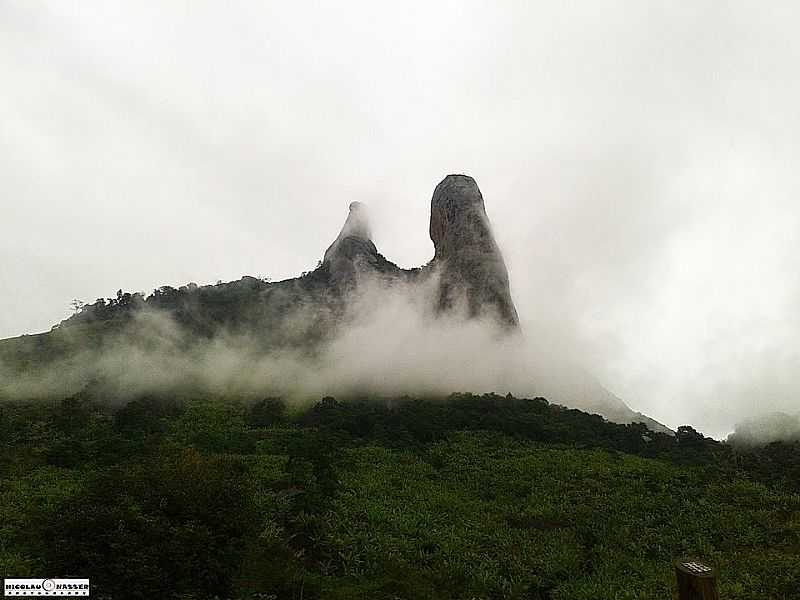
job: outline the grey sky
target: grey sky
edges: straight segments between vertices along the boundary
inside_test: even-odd
[[[477,179],[510,269],[512,289],[527,334],[543,336],[580,354],[606,385],[636,408],[674,426],[688,421],[713,434],[725,433],[739,419],[767,410],[800,411],[800,247],[800,110],[800,10],[794,2],[769,2],[389,3],[3,2],[0,9],[0,337],[45,330],[68,314],[70,300],[112,296],[118,288],[148,292],[161,284],[206,283],[259,273],[282,279],[312,268],[338,232],[353,199],[370,204],[376,245],[401,266],[421,265],[433,255],[427,232],[430,195],[445,174],[464,171]]]

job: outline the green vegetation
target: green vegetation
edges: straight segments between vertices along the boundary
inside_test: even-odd
[[[499,598],[581,600],[670,598],[673,590],[672,559],[685,555],[697,555],[719,566],[722,599],[796,599],[800,582],[800,444],[778,444],[739,451],[683,427],[674,436],[652,433],[640,425],[615,425],[593,415],[552,405],[542,399],[524,400],[494,396],[453,395],[446,400],[338,401],[328,397],[306,411],[290,413],[277,398],[246,405],[228,400],[140,398],[118,408],[85,392],[58,403],[0,403],[0,573],[9,576],[84,576],[92,578],[94,598],[219,598],[444,599]]]

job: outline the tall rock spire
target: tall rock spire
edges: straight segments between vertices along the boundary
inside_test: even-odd
[[[371,239],[371,233],[366,206],[360,202],[351,202],[349,209],[349,213],[340,233],[326,251],[323,258],[323,266],[327,268],[335,288],[340,290],[355,287],[361,275],[395,269],[400,270],[379,254],[376,247]]]
[[[342,251],[348,251],[342,246],[350,246],[354,245],[378,253],[371,239],[371,230],[369,222],[368,213],[366,207],[363,203],[355,201],[350,204],[348,216],[339,234],[334,242],[329,246],[324,255],[323,262],[329,262],[338,254]]]
[[[495,241],[485,210],[483,197],[474,179],[465,175],[449,175],[435,187],[431,203],[430,236],[435,248],[433,264],[440,274],[439,309],[446,310],[464,301],[470,316],[492,316],[509,328],[516,329],[519,325],[518,317],[510,292],[508,272],[500,250]]]

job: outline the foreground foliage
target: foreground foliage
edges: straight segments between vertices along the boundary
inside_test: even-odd
[[[0,573],[10,576],[90,576],[96,598],[386,598],[665,599],[673,593],[672,559],[691,554],[712,561],[720,569],[720,593],[724,599],[796,598],[800,585],[800,446],[783,444],[738,452],[684,427],[674,436],[650,432],[639,425],[611,425],[598,417],[533,400],[459,394],[441,402],[400,399],[389,402],[326,399],[310,409],[290,415],[276,398],[248,405],[222,400],[140,398],[117,409],[85,394],[54,404],[0,405]]]

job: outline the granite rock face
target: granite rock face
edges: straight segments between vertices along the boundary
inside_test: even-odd
[[[371,239],[371,232],[366,208],[361,202],[354,202],[350,204],[348,216],[338,236],[325,252],[322,263],[324,267],[328,269],[332,282],[336,287],[343,286],[350,287],[356,284],[359,273],[368,270],[379,261],[377,249]]]
[[[513,329],[519,328],[518,316],[511,296],[507,269],[500,250],[494,238],[486,212],[483,197],[474,179],[465,175],[449,175],[435,187],[431,203],[430,235],[436,253],[431,264],[440,276],[439,310],[446,310],[464,301],[469,317],[487,316],[496,318],[500,324]]]
[[[349,214],[338,236],[325,252],[320,268],[327,277],[333,292],[340,296],[354,290],[362,280],[378,277],[386,283],[390,283],[394,280],[406,280],[406,272],[380,254],[371,238],[371,232],[367,207],[362,202],[351,202],[349,209]]]
[[[429,233],[434,246],[434,258],[424,267],[417,270],[403,270],[381,256],[373,243],[366,206],[359,202],[352,203],[345,223],[340,233],[324,254],[323,267],[327,269],[335,286],[353,288],[363,279],[377,272],[387,281],[394,279],[422,283],[435,277],[437,289],[435,312],[462,311],[470,318],[477,317],[494,320],[506,330],[516,330],[519,326],[518,316],[511,296],[508,273],[500,250],[494,238],[486,212],[483,197],[474,179],[465,175],[449,175],[436,187],[432,197]]]
[[[371,230],[366,206],[360,202],[352,202],[349,207],[349,213],[341,231],[334,242],[329,246],[324,255],[323,262],[329,262],[337,258],[338,253],[348,253],[347,244],[347,240],[352,240],[362,243],[360,245],[370,252],[377,253],[371,238]]]

